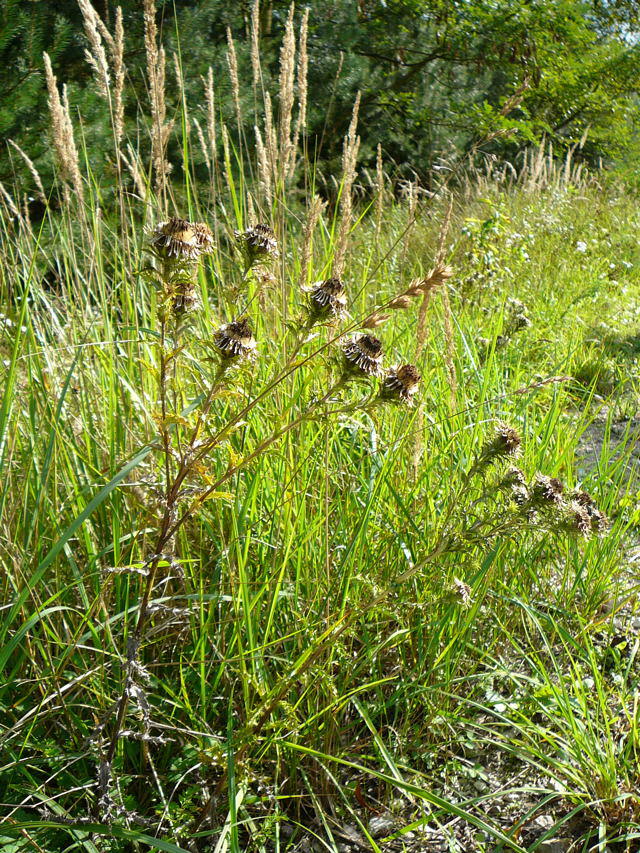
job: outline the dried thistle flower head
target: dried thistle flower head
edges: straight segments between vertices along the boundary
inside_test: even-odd
[[[571,502],[577,504],[585,510],[589,517],[592,532],[599,534],[605,533],[609,526],[609,521],[606,516],[596,505],[595,501],[587,492],[580,490],[575,490],[567,496]]]
[[[383,350],[381,341],[372,335],[364,334],[345,343],[343,347],[343,354],[347,371],[353,375],[379,376],[382,366]]]
[[[500,422],[497,426],[493,437],[487,441],[482,450],[477,461],[473,467],[472,472],[481,472],[498,459],[511,457],[514,458],[520,455],[521,449],[521,438],[518,432],[512,427],[504,423]]]
[[[172,218],[157,225],[153,232],[151,243],[153,249],[158,256],[164,259],[195,261],[202,255],[211,251],[213,246],[213,236],[208,226],[203,223],[193,223],[177,217]]]
[[[399,367],[393,367],[389,369],[384,380],[380,394],[381,399],[392,402],[411,404],[413,396],[417,393],[421,377],[417,368],[411,364],[406,364]]]
[[[345,314],[347,301],[344,283],[339,278],[330,278],[326,280],[315,282],[311,289],[309,299],[309,308],[311,319],[315,322],[332,319],[339,319]]]
[[[244,231],[236,231],[235,236],[241,244],[246,254],[249,264],[253,264],[260,259],[265,259],[269,257],[278,258],[278,246],[275,233],[271,227],[265,224],[258,224],[248,228]]]
[[[221,327],[214,335],[214,344],[225,358],[246,358],[254,355],[257,345],[250,325],[247,319],[241,319],[227,324]]]
[[[471,587],[467,583],[456,577],[453,578],[454,585],[454,590],[464,607],[469,608],[473,604],[472,595]]]
[[[537,506],[551,505],[560,506],[563,502],[564,484],[558,479],[537,473],[531,487],[531,502]]]

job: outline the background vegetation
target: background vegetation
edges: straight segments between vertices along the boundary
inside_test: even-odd
[[[215,3],[92,5],[3,4],[4,133],[1,196],[0,554],[3,592],[0,614],[0,839],[6,851],[494,851],[635,851],[640,840],[639,622],[637,596],[638,207],[634,188],[637,52],[635,3],[322,3],[297,11],[276,3],[243,8]],[[176,270],[153,244],[162,221],[176,214],[211,226],[211,250]],[[345,344],[363,333],[381,338],[383,376],[344,380]],[[412,406],[379,397],[388,371],[409,362],[423,374]],[[241,317],[250,323],[257,354],[228,370],[218,342]],[[345,282],[346,313],[314,315],[313,286],[333,276]],[[243,239],[259,221],[273,227],[278,251],[248,257]],[[170,489],[187,459],[188,473],[178,492]]]

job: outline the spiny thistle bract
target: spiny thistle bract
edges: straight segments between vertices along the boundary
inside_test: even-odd
[[[227,324],[216,331],[214,335],[214,344],[225,359],[248,358],[255,354],[257,345],[248,319],[244,318]]]
[[[344,365],[349,376],[358,377],[372,377],[379,376],[382,369],[383,348],[380,340],[372,335],[364,334],[346,342],[342,348],[344,359]]]

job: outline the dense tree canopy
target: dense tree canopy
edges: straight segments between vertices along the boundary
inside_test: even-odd
[[[545,136],[561,149],[584,139],[583,157],[617,159],[634,143],[638,112],[636,92],[640,75],[640,8],[636,0],[385,0],[310,0],[310,114],[309,143],[328,167],[338,154],[356,91],[362,91],[360,132],[363,138],[363,160],[370,160],[378,142],[397,165],[425,174],[436,158],[465,150],[481,136],[503,130],[488,146],[513,158],[522,147]],[[58,80],[68,82],[73,105],[79,110],[88,139],[104,130],[103,110],[84,59],[85,39],[79,9],[72,0],[3,0],[0,17],[0,74],[5,95],[0,111],[0,133],[18,142],[47,174],[48,162],[46,93],[42,75],[42,51],[49,52]],[[247,81],[245,94],[247,131],[254,125],[248,38],[250,2],[231,4],[222,0],[163,0],[157,4],[158,22],[168,49],[180,47],[187,88],[195,104],[202,96],[201,77],[210,65],[215,70],[218,102],[222,116],[234,124],[225,54],[227,26],[236,38],[242,77]],[[122,0],[126,29],[126,64],[139,101],[126,104],[131,126],[145,103],[143,24],[139,0]],[[262,5],[261,49],[263,66],[276,74],[279,45],[289,3],[265,0]],[[112,24],[115,0],[96,0],[95,7],[108,26]],[[3,150],[2,179],[10,176],[9,149]],[[168,79],[168,101],[177,102]]]

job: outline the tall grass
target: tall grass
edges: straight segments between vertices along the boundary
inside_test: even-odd
[[[571,832],[584,849],[635,849],[638,819],[637,639],[624,626],[638,586],[620,567],[634,524],[634,431],[580,467],[581,437],[610,427],[636,400],[636,380],[618,336],[633,338],[637,256],[633,200],[540,149],[520,170],[455,166],[447,185],[394,201],[380,154],[374,181],[358,171],[357,103],[344,145],[343,170],[332,182],[314,168],[314,140],[306,139],[306,15],[289,14],[280,58],[279,93],[266,92],[260,61],[260,8],[255,4],[249,39],[252,81],[242,81],[235,38],[227,40],[235,110],[255,110],[256,143],[241,136],[242,121],[220,122],[211,72],[197,104],[187,97],[180,53],[167,66],[151,2],[144,5],[150,119],[122,126],[125,31],[111,33],[83,0],[90,62],[111,123],[110,172],[99,172],[68,97],[46,65],[59,181],[36,222],[20,185],[2,195],[3,393],[0,417],[3,601],[1,622],[3,839],[13,850],[285,850],[314,834],[324,849],[338,850],[348,823],[368,849],[426,849],[435,836],[455,849],[536,849],[535,818],[552,813],[547,838]],[[344,343],[357,333],[381,337],[387,369],[415,361],[422,376],[415,406],[380,401],[380,378],[344,382]],[[172,271],[149,247],[158,223],[175,214],[212,227],[213,251]],[[314,323],[310,287],[335,275],[345,282],[349,315]],[[246,317],[257,342],[257,356],[228,371],[219,336],[230,322]],[[577,536],[573,489],[589,490],[612,523],[602,536]],[[261,221],[274,228],[280,254],[248,257],[239,238]],[[545,503],[534,488],[551,477],[564,480],[564,494]],[[505,482],[506,464],[522,440],[521,480]],[[200,306],[176,318],[175,296],[187,292]],[[390,815],[381,841],[373,816]]]

